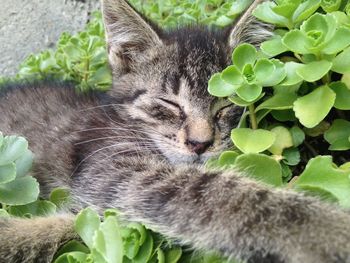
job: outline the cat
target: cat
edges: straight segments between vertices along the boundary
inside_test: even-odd
[[[118,208],[128,220],[141,222],[169,237],[174,238],[197,249],[208,249],[252,263],[323,263],[350,262],[350,214],[338,207],[287,189],[275,189],[253,180],[236,170],[208,170],[204,168],[205,161],[216,156],[224,149],[231,146],[229,134],[239,121],[242,110],[225,100],[212,97],[207,93],[207,82],[212,74],[222,70],[230,64],[230,53],[239,43],[246,42],[257,46],[271,34],[271,26],[261,23],[253,18],[252,11],[261,1],[254,1],[236,23],[223,30],[217,30],[196,26],[164,31],[135,10],[126,0],[102,0],[102,7],[107,39],[108,58],[113,74],[113,86],[107,94],[96,93],[75,94],[73,84],[44,82],[33,84],[18,84],[2,92],[0,99],[0,130],[5,134],[16,134],[27,137],[31,149],[36,155],[32,173],[41,184],[41,192],[45,197],[55,186],[69,187],[73,200],[71,210],[75,212],[88,205],[101,212],[107,208]],[[50,262],[56,250],[65,242],[75,237],[72,216],[63,214],[44,218],[0,220],[0,262]]]

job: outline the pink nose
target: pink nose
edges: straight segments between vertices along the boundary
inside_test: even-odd
[[[190,151],[194,152],[199,155],[205,152],[213,143],[213,141],[200,142],[196,141],[188,140],[187,139],[186,144]]]

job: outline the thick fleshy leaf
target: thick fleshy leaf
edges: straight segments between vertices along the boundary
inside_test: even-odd
[[[254,84],[251,85],[247,84],[243,84],[243,85],[238,88],[237,87],[236,93],[240,98],[248,102],[251,102],[256,100],[261,95],[262,91],[262,86]]]
[[[300,156],[300,152],[299,152],[298,148],[288,148],[283,151],[283,163],[287,164],[288,165],[293,166],[297,165],[300,161],[301,160]]]
[[[288,86],[277,86],[275,87],[274,88],[274,95],[270,98],[266,100],[262,103],[256,108],[256,111],[259,111],[263,109],[278,110],[292,109],[294,101],[298,98],[296,93],[297,87]]]
[[[237,128],[232,130],[231,134],[231,138],[235,146],[244,153],[259,153],[264,151],[268,149],[274,143],[275,139],[275,134],[269,131],[260,129],[254,130],[247,128]]]
[[[256,64],[254,68],[254,70],[256,77],[257,84],[261,85],[262,86],[267,86],[265,85],[264,85],[264,81],[269,78],[274,71],[275,70],[275,66],[270,60],[266,59],[259,59]]]
[[[301,3],[296,10],[293,15],[293,19],[294,23],[298,23],[306,19],[310,16],[317,10],[320,5],[320,1],[322,0],[309,0]]]
[[[296,69],[296,73],[303,79],[309,82],[313,82],[316,81],[320,79],[328,73],[332,66],[331,62],[324,60],[320,60],[322,61],[317,61],[306,64],[303,65]]]
[[[270,57],[274,57],[287,51],[288,49],[282,42],[282,38],[279,36],[276,37],[270,40],[266,41],[261,44],[261,49],[264,53]]]
[[[263,91],[259,97],[254,100],[249,102],[242,99],[238,96],[237,95],[229,97],[228,99],[233,103],[236,105],[243,107],[249,106],[250,105],[258,101],[263,97],[264,97],[265,93]]]
[[[2,147],[1,145],[0,152],[1,152],[0,159],[0,165],[7,164],[7,163],[15,161],[27,150],[28,146],[28,142],[23,137],[11,136],[6,136],[3,140]]]
[[[68,189],[60,188],[56,188],[52,190],[52,191],[49,198],[50,202],[54,203],[57,207],[62,208],[68,204],[71,200],[70,198],[70,194]]]
[[[332,150],[349,150],[350,148],[350,143],[349,139],[350,133],[350,122],[342,119],[338,119],[333,122],[331,127],[324,133],[324,137],[327,142],[331,144],[330,145],[329,149]]]
[[[276,138],[274,142],[268,150],[269,151],[274,154],[277,155],[282,155],[283,150],[285,149],[293,146],[293,142],[291,134],[288,129],[282,126],[278,126],[271,129],[271,132],[275,134],[275,138]]]
[[[94,239],[93,239],[96,232],[99,228],[101,223],[100,224],[100,219],[97,213],[90,208],[87,208],[83,210],[77,215],[75,222],[75,229],[86,245],[91,249],[94,247]]]
[[[152,235],[149,233],[148,233],[145,241],[139,252],[136,256],[133,261],[135,263],[142,263],[147,262],[150,258],[152,254],[153,246],[154,242],[153,241]]]
[[[297,126],[293,126],[290,130],[291,136],[292,136],[293,146],[296,147],[300,145],[304,142],[305,138],[305,134],[303,130]]]
[[[332,62],[333,62],[332,71],[343,74],[348,73],[350,72],[350,47],[348,47],[341,53],[334,58]]]
[[[245,43],[238,46],[234,51],[232,57],[233,64],[242,72],[244,67],[248,64],[253,65],[255,62],[257,58],[257,52],[254,46],[250,44]]]
[[[272,8],[276,6],[276,4],[272,2],[265,2],[255,7],[257,8],[253,11],[253,15],[263,21],[268,23],[277,25],[282,26],[286,26],[289,24],[287,19],[284,17],[275,13],[272,9]]]
[[[271,61],[274,65],[275,66],[275,70],[269,76],[267,75],[265,79],[261,81],[261,85],[266,87],[273,86],[274,86],[280,83],[286,77],[286,73],[284,68],[284,64],[283,63],[276,59],[272,59]]]
[[[334,104],[336,95],[328,86],[321,86],[310,93],[304,96],[297,99],[294,103],[293,109],[296,116],[299,120],[305,127],[310,128],[314,127],[322,121],[327,115],[330,111]]]
[[[226,97],[231,95],[235,92],[236,88],[237,87],[233,85],[226,82],[221,79],[221,73],[215,73],[211,78],[208,83],[208,90],[211,95],[219,97]]]
[[[288,49],[289,50],[299,54],[306,54],[311,53],[310,50],[310,46],[311,48],[312,44],[310,40],[304,33],[299,30],[291,30],[282,38],[282,42]]]
[[[324,11],[328,13],[333,12],[338,10],[342,2],[342,0],[322,0],[321,2],[321,6]]]
[[[234,163],[236,159],[239,155],[240,154],[234,151],[226,151],[222,153],[219,158],[219,165],[225,167],[225,166],[229,166],[234,165]]]
[[[273,158],[266,155],[250,153],[251,154],[243,154],[237,157],[235,165],[238,169],[244,171],[248,175],[255,179],[268,184],[276,186],[280,186],[282,183],[282,169],[279,163]]]
[[[22,205],[27,204],[33,202],[38,198],[39,192],[39,185],[35,178],[28,176],[24,176],[26,177],[19,178],[8,183],[0,184],[0,202],[9,205]]]
[[[16,177],[16,165],[13,163],[8,163],[10,164],[1,165],[0,168],[0,184],[7,183],[14,180]]]
[[[343,50],[350,45],[350,29],[346,28],[338,28],[336,32],[331,41],[328,42],[326,46],[322,51],[323,53],[333,55],[331,54],[336,54],[341,51]]]
[[[62,255],[57,258],[54,262],[55,263],[85,263],[89,261],[87,261],[87,257],[88,255],[86,253],[78,251],[74,251]]]
[[[350,172],[334,167],[332,161],[332,157],[328,156],[319,156],[315,158],[310,160],[306,167],[304,171],[300,176],[294,185],[298,189],[306,189],[309,187],[313,187],[318,188],[331,194],[336,197],[340,205],[349,209],[350,205],[350,180],[349,178]],[[323,192],[319,195],[322,196]]]
[[[26,150],[20,158],[15,161],[16,167],[16,176],[17,178],[25,176],[30,170],[31,169],[34,157],[33,153],[30,150]]]
[[[115,217],[107,217],[104,222],[101,223],[99,229],[96,233],[94,240],[94,247],[103,257],[108,263],[123,263],[123,244],[118,225],[117,221]]]
[[[243,80],[242,74],[238,69],[236,66],[231,65],[224,70],[223,71],[220,78],[229,84],[234,85],[238,85],[242,84]]]
[[[342,82],[334,82],[329,85],[332,90],[336,93],[336,99],[334,105],[335,108],[342,110],[350,110],[350,89]]]
[[[179,262],[180,259],[182,254],[182,249],[180,248],[176,248],[176,247],[169,250],[168,249],[165,253],[165,262],[168,263],[175,263]]]
[[[55,213],[57,207],[51,202],[44,200],[38,200],[34,202],[26,205],[16,206],[11,206],[9,210],[10,214],[14,216],[21,217],[26,217],[27,215],[36,216],[46,216],[51,215]]]
[[[303,80],[303,78],[298,75],[296,71],[300,68],[303,67],[303,64],[297,63],[292,61],[290,62],[286,62],[284,67],[286,72],[286,77],[284,80],[280,85],[287,86],[291,85],[295,85],[302,82]]]

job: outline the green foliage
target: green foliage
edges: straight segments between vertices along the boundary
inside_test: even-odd
[[[183,252],[179,246],[172,245],[169,241],[141,225],[142,224],[134,223],[125,224],[119,219],[116,210],[107,210],[104,215],[104,220],[102,223],[99,216],[93,209],[88,208],[81,211],[76,218],[75,223],[75,229],[84,243],[76,241],[72,241],[67,244],[58,251],[55,258],[54,263],[83,263],[87,262],[110,263],[154,263],[199,262],[225,262],[214,254],[200,254],[194,255]]]
[[[248,108],[249,112],[243,116],[240,126],[232,130],[231,138],[236,149],[222,153],[215,165],[229,168],[235,166],[247,171],[249,175],[263,182],[277,186],[288,184],[296,189],[334,201],[345,207],[349,207],[350,185],[349,153],[350,145],[350,129],[349,114],[345,111],[350,109],[350,83],[349,79],[350,69],[350,16],[341,9],[345,5],[340,1],[321,1],[317,0],[299,1],[268,1],[260,4],[253,13],[259,18],[276,26],[275,36],[262,44],[261,50],[256,50],[252,45],[242,44],[233,51],[232,65],[213,76],[209,82],[208,90],[213,96],[226,97],[233,103],[239,106]],[[344,164],[340,167],[332,163],[332,156],[320,156],[323,154],[333,155],[335,163]],[[340,158],[336,152],[343,152]]]

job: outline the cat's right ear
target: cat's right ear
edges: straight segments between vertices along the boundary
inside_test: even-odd
[[[102,10],[106,34],[109,62],[115,75],[120,75],[132,70],[133,63],[137,61],[142,61],[148,48],[163,45],[159,35],[161,30],[148,21],[139,13],[125,0],[102,0]]]

